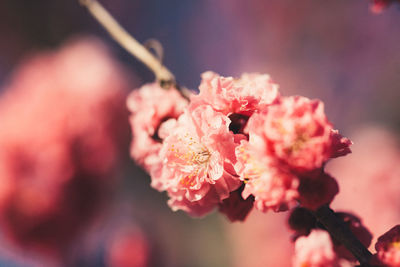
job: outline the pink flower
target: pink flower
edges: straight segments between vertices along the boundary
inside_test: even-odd
[[[119,147],[129,138],[124,134],[128,132],[128,125],[123,122],[127,115],[123,107],[127,82],[122,69],[112,59],[102,44],[95,40],[87,39],[77,42],[70,43],[57,52],[43,53],[24,63],[14,74],[0,101],[0,173],[1,193],[0,223],[7,237],[20,247],[59,256],[75,239],[101,204],[111,185]]]
[[[279,96],[278,85],[273,83],[269,75],[255,74],[243,74],[240,78],[236,79],[232,77],[223,77],[211,71],[208,71],[202,74],[202,80],[199,87],[200,91],[199,95],[191,97],[191,106],[195,108],[200,105],[207,104],[211,105],[215,110],[227,115],[235,113],[243,114],[249,116],[255,112],[263,109],[277,100]]]
[[[349,139],[345,137],[344,137],[339,134],[338,130],[332,130],[331,134],[332,142],[332,153],[331,158],[335,158],[347,155],[347,154],[351,153],[351,151],[350,146],[354,143]]]
[[[242,140],[241,145],[236,148],[237,163],[235,165],[235,169],[242,180],[246,183],[245,188],[242,195],[245,200],[252,194],[255,199],[255,206],[258,210],[265,211],[269,210],[280,211],[286,210],[291,206],[295,205],[299,196],[297,189],[299,184],[298,178],[283,166],[276,162],[265,154],[263,140],[250,136],[249,142]]]
[[[189,207],[208,206],[209,202],[215,205],[229,196],[230,192],[238,188],[241,183],[233,169],[233,165],[236,161],[234,152],[237,145],[233,133],[229,131],[229,125],[230,121],[227,116],[215,111],[209,105],[203,105],[191,111],[187,110],[178,119],[175,126],[170,131],[169,135],[164,139],[163,146],[160,152],[160,157],[164,159],[162,170],[160,177],[152,177],[152,179],[157,179],[163,189],[167,190],[171,199],[168,204],[174,209],[183,209],[181,205]],[[190,213],[194,215],[202,215],[206,212],[196,208]]]
[[[303,172],[321,168],[329,158],[344,155],[350,151],[348,147],[351,142],[338,136],[337,131],[334,131],[331,124],[327,119],[324,112],[323,103],[317,100],[310,100],[304,97],[295,96],[293,97],[282,97],[280,104],[270,105],[263,113],[255,114],[249,119],[247,130],[250,136],[255,135],[264,140],[266,148],[271,155],[286,163],[291,169],[297,172]]]
[[[136,162],[150,172],[157,170],[161,160],[158,155],[162,145],[161,143],[162,139],[159,130],[162,123],[172,118],[177,119],[187,105],[187,100],[182,97],[176,89],[167,90],[162,88],[156,83],[151,84],[147,84],[132,92],[127,99],[127,106],[131,113],[130,120],[132,130],[133,138],[131,146],[131,155]],[[152,185],[156,187],[157,185]]]
[[[249,135],[249,141],[243,141],[236,149],[237,162],[234,167],[241,179],[247,183],[243,193],[243,199],[252,194],[255,198],[255,208],[265,211],[271,209],[276,211],[285,210],[299,200],[305,207],[315,209],[324,204],[329,203],[338,192],[338,187],[336,181],[324,172],[322,167],[329,158],[344,155],[350,152],[349,146],[352,142],[342,137],[335,131],[327,120],[323,110],[323,104],[319,101],[312,101],[303,97],[282,97],[281,102],[267,107],[263,112],[252,114],[245,130]]]
[[[320,230],[314,230],[306,237],[300,237],[296,240],[295,247],[295,253],[293,265],[295,267],[334,267],[338,266],[338,260],[333,249],[333,246],[329,235],[326,231]]]
[[[373,0],[373,3],[370,8],[372,12],[378,14],[380,13],[392,3],[396,1],[400,2],[397,0]]]
[[[182,189],[175,192],[172,190],[167,191],[170,198],[168,201],[168,205],[170,206],[173,211],[181,210],[187,213],[191,216],[195,217],[199,217],[204,216],[212,211],[217,207],[220,202],[218,193],[213,186],[200,200],[194,201],[190,200],[186,197],[187,191]]]
[[[383,235],[379,237],[377,243],[375,244],[375,248],[377,252],[377,257],[384,266],[393,267],[400,267],[400,225],[397,225],[391,229]]]
[[[107,247],[107,253],[106,262],[108,267],[144,267],[151,266],[150,261],[151,251],[149,242],[144,234],[141,230],[135,227],[130,226],[119,229],[117,233],[112,236]]]

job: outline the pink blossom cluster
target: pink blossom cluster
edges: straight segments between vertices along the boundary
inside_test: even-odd
[[[0,224],[5,236],[19,247],[60,257],[77,237],[99,207],[113,182],[114,170],[117,160],[118,151],[127,139],[121,133],[126,132],[128,125],[118,118],[129,115],[122,109],[128,82],[120,66],[112,60],[107,50],[99,41],[92,39],[85,39],[69,43],[59,50],[40,54],[28,60],[14,72],[0,99]]]
[[[380,13],[391,4],[395,2],[396,2],[400,3],[400,1],[398,0],[373,0],[373,3],[372,3],[370,8],[373,13],[377,13],[378,14]]]
[[[329,159],[345,155],[350,152],[351,141],[341,136],[328,120],[324,112],[324,107],[321,101],[299,96],[281,96],[277,86],[268,75],[256,74],[243,74],[240,78],[224,77],[210,71],[203,73],[198,95],[191,95],[189,103],[175,90],[166,90],[155,84],[146,85],[132,93],[128,98],[128,107],[132,113],[131,118],[133,140],[131,153],[134,159],[150,173],[153,187],[161,191],[167,191],[169,198],[168,203],[173,210],[181,209],[195,216],[202,216],[217,207],[232,220],[243,220],[254,205],[259,211],[283,211],[299,203],[308,208],[315,209],[324,204],[330,203],[339,190],[334,178],[324,172],[324,166]]]

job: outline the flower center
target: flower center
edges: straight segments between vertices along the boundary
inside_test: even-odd
[[[396,250],[400,250],[400,240],[396,241],[395,241],[391,243],[390,242],[390,247],[396,249]]]
[[[240,147],[237,156],[242,160],[245,165],[245,168],[243,172],[243,177],[244,183],[248,183],[251,182],[255,183],[257,179],[261,176],[264,171],[265,173],[265,167],[261,164],[260,163],[258,159],[250,154],[245,147]]]
[[[290,153],[298,151],[302,149],[304,145],[309,139],[308,135],[307,135],[304,133],[298,133],[296,138],[292,146],[288,149]]]
[[[179,146],[182,150],[176,149],[174,146],[169,150],[174,152],[174,156],[182,161],[178,164],[183,172],[188,174],[180,180],[181,185],[192,186],[196,184],[196,179],[201,176],[207,175],[208,170],[211,156],[212,155],[208,148],[193,138],[188,135],[190,134],[185,134],[182,138],[178,138],[179,143],[180,142]]]
[[[181,155],[181,159],[183,159],[187,165],[193,166],[202,165],[207,165],[210,159],[211,155],[207,147],[197,141],[192,137],[189,136],[189,134],[185,134],[184,138],[179,138],[178,140],[183,143],[184,146],[186,151]]]
[[[211,155],[209,151],[207,149],[205,150],[199,151],[193,154],[192,157],[191,161],[195,164],[199,164],[199,165],[208,163]]]

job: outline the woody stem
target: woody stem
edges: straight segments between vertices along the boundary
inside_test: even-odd
[[[345,224],[344,222],[337,217],[332,209],[328,205],[324,205],[312,213],[315,217],[326,229],[333,237],[344,245],[358,260],[363,267],[370,267],[369,261],[372,255],[370,251],[366,248],[364,246],[351,231]]]
[[[117,42],[131,54],[147,66],[155,75],[157,80],[162,84],[175,84],[175,80],[174,76],[154,55],[127,32],[112,16],[97,0],[80,0],[80,3],[87,8],[92,15],[105,29]]]

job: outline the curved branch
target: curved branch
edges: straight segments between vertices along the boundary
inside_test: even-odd
[[[149,51],[126,31],[111,15],[97,0],[80,0],[80,3],[87,8],[92,15],[106,30],[117,42],[131,54],[143,63],[150,69],[152,70],[155,75],[157,80],[162,84],[175,84],[175,79],[173,74]]]

